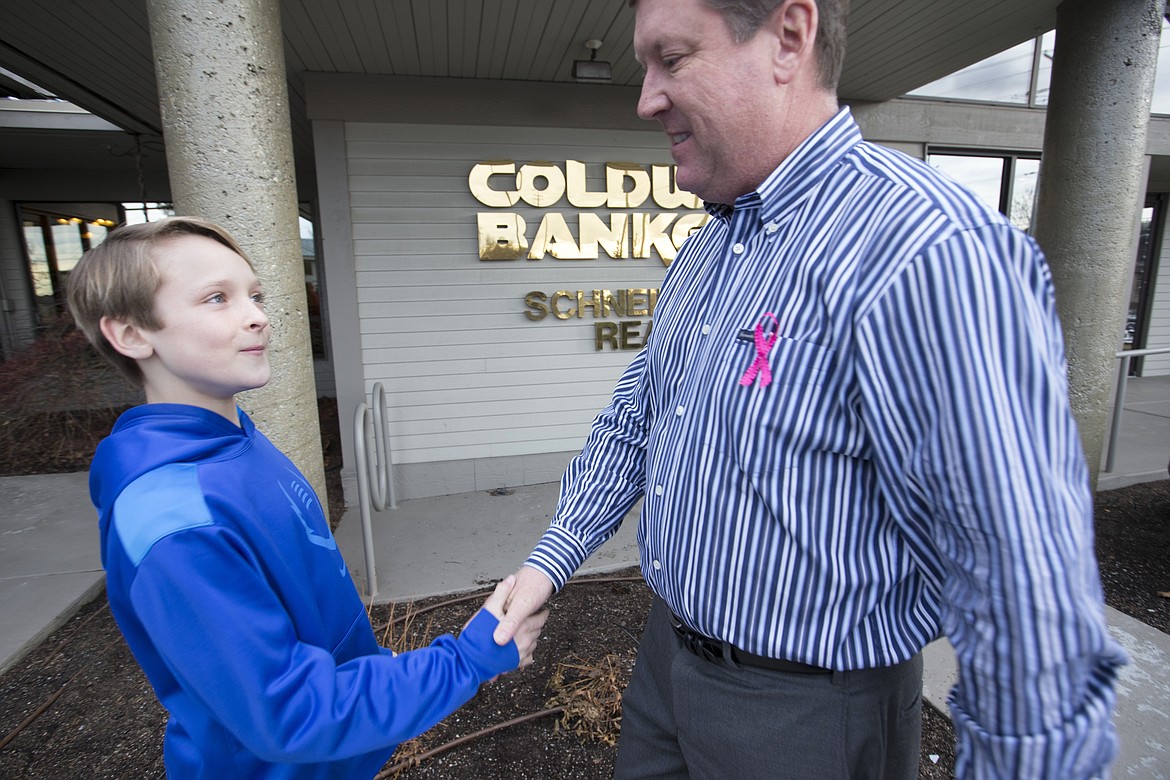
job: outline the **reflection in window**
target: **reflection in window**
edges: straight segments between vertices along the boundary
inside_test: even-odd
[[[1040,160],[1033,158],[1015,158],[1011,191],[1006,212],[1012,224],[1023,231],[1029,232],[1035,211]]]
[[[1033,105],[1044,106],[1048,105],[1056,32],[1050,31],[1040,38],[1040,49],[1037,56],[1036,81],[1034,92],[1035,97]]]
[[[141,224],[156,221],[175,214],[172,204],[160,202],[125,202],[121,204],[125,224]]]
[[[1160,45],[1151,111],[1156,114],[1170,114],[1170,24],[1163,17],[1161,27]]]
[[[326,352],[322,313],[322,298],[320,286],[318,257],[310,204],[303,202],[300,206],[299,226],[300,230],[300,240],[305,279],[307,308],[309,321],[312,353],[315,359],[326,359]]]
[[[910,92],[908,96],[974,101],[1009,103],[1040,107],[1048,105],[1056,32],[1050,31],[1039,38],[1018,45]],[[1170,22],[1163,18],[1151,111],[1155,114],[1170,114]]]
[[[1166,195],[1147,195],[1142,212],[1139,239],[1130,298],[1123,339],[1124,349],[1141,349],[1149,347],[1147,340],[1156,289],[1157,260],[1156,255],[1158,250],[1156,236],[1162,232],[1161,226],[1166,199]],[[1130,376],[1142,376],[1143,358],[1136,358],[1130,361]]]
[[[913,96],[955,98],[967,100],[1028,104],[1033,67],[1034,42],[1030,40],[908,93]]]
[[[929,164],[941,171],[950,178],[971,190],[991,208],[1000,209],[1004,160],[998,157],[943,154],[929,154],[928,159]]]
[[[65,310],[66,284],[69,273],[86,250],[100,243],[115,223],[112,219],[91,214],[85,218],[71,212],[71,204],[28,204],[20,204],[19,211],[32,291],[34,296],[37,326],[44,327],[51,325]],[[89,205],[88,208],[99,214],[116,214],[112,207]]]
[[[979,153],[951,151],[931,151],[927,156],[928,163],[955,181],[970,189],[989,206],[1008,216],[1014,226],[1029,231],[1034,213],[1040,160],[1034,157],[1019,157],[1011,154]]]

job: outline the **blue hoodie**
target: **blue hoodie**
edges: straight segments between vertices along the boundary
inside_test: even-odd
[[[132,651],[170,715],[163,748],[168,776],[178,778],[370,778],[380,770],[399,742],[422,733],[470,699],[482,682],[518,666],[516,644],[498,647],[491,638],[497,620],[482,609],[457,639],[446,634],[428,647],[396,656],[379,647],[362,603],[328,527],[316,495],[298,469],[239,411],[240,428],[213,412],[185,405],[150,404],[127,411],[97,450],[90,474],[91,495],[100,516],[101,549],[110,607]]]

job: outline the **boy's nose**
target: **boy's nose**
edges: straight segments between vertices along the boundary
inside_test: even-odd
[[[248,320],[248,327],[253,330],[261,330],[269,325],[269,320],[264,310],[259,305],[255,305],[252,315]]]

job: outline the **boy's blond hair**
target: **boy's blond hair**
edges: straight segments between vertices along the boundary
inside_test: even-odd
[[[167,240],[188,235],[203,236],[228,247],[252,267],[251,261],[227,231],[215,224],[197,217],[169,217],[155,222],[120,226],[112,231],[101,244],[85,253],[69,274],[67,286],[68,305],[76,323],[99,353],[108,360],[135,385],[142,386],[143,376],[137,361],[118,352],[101,333],[101,320],[106,317],[124,320],[143,329],[154,331],[162,327],[154,307],[154,299],[161,280],[153,255],[154,248]]]

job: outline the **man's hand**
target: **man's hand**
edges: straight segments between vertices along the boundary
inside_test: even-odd
[[[502,587],[511,580],[511,588],[503,605],[503,615],[494,633],[494,640],[499,645],[504,645],[514,637],[519,645],[522,629],[526,630],[531,621],[539,618],[539,625],[542,627],[548,611],[539,612],[552,594],[554,589],[553,584],[546,575],[534,568],[523,566],[514,574],[508,577],[501,583]]]
[[[509,637],[515,639],[520,659],[519,668],[532,664],[534,650],[542,629],[547,618],[547,609],[530,615],[519,621],[518,626],[513,628],[513,636]],[[510,575],[498,584],[481,608],[492,614],[499,620],[504,621],[504,607],[517,579],[516,575]],[[498,641],[499,630],[496,634],[497,643],[501,645],[506,644],[508,640]]]

